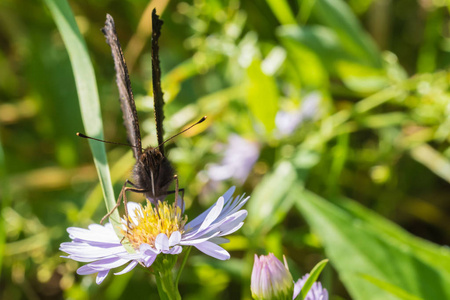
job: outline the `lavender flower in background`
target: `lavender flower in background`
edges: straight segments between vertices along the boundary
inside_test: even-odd
[[[254,266],[253,267],[251,279],[251,285],[252,297],[257,300],[281,299],[291,300],[294,289],[294,285],[292,277],[288,269],[285,257],[284,259],[285,265],[271,253],[266,256],[262,255],[259,257],[255,254]]]
[[[220,260],[226,260],[230,258],[229,253],[218,245],[229,241],[224,237],[236,231],[242,226],[247,214],[246,210],[241,209],[249,198],[244,196],[232,197],[236,188],[232,187],[207,210],[186,225],[187,217],[182,215],[182,209],[175,204],[170,205],[166,202],[159,202],[157,208],[152,206],[150,202],[144,207],[136,203],[128,203],[129,221],[123,220],[122,232],[134,249],[136,253],[129,253],[121,243],[110,223],[105,225],[93,224],[86,229],[73,227],[67,229],[72,242],[62,243],[60,249],[70,255],[65,257],[81,262],[90,262],[76,270],[79,275],[98,273],[96,280],[97,284],[101,283],[112,269],[128,264],[123,270],[113,274],[118,275],[130,272],[138,263],[145,267],[150,267],[160,253],[175,255],[181,253],[183,246],[193,246],[205,254]]]
[[[318,281],[314,282],[311,288],[306,296],[304,300],[328,300],[328,293],[326,289],[322,288],[322,284]],[[309,276],[309,273],[305,275],[295,283],[294,292],[294,299],[300,292],[305,283]]]
[[[260,148],[258,144],[243,138],[235,134],[229,136],[228,143],[224,152],[224,156],[220,164],[212,164],[208,169],[208,177],[215,181],[220,181],[232,178],[240,184],[244,183],[253,166],[258,159],[260,152]]]
[[[299,125],[304,122],[312,119],[317,115],[319,111],[319,107],[321,96],[318,92],[313,92],[304,97],[300,107],[296,110],[290,111],[281,111],[281,110],[277,113],[275,121],[278,132],[283,135],[288,135],[292,134]]]

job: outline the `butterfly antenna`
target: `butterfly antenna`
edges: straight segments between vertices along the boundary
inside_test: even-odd
[[[159,147],[163,145],[167,142],[173,139],[179,135],[189,130],[193,127],[201,123],[207,119],[207,116],[204,116],[198,121],[182,131],[169,138],[159,145],[157,146]]]
[[[115,142],[107,141],[91,137],[85,135],[81,133],[77,132],[76,135],[82,138],[89,139],[105,143],[120,145],[132,147],[136,148],[137,146],[130,145],[128,144]]]

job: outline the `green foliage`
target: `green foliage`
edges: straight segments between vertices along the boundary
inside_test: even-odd
[[[449,41],[442,29],[447,27],[448,4],[437,1],[357,1],[315,0],[293,1],[214,1],[169,2],[161,11],[164,22],[160,44],[164,95],[166,102],[165,139],[207,114],[208,120],[167,144],[169,160],[174,164],[184,192],[190,220],[214,202],[231,184],[250,195],[247,221],[225,246],[232,256],[230,262],[215,261],[193,249],[180,277],[180,291],[184,299],[250,299],[249,281],[253,255],[273,252],[279,257],[285,253],[295,280],[325,258],[330,260],[319,279],[330,294],[343,299],[450,299],[450,253],[444,245],[450,244],[448,209],[450,173],[450,104]],[[115,201],[126,177],[130,178],[133,161],[130,149],[98,143],[79,139],[74,134],[84,128],[87,135],[118,142],[126,141],[114,78],[114,68],[109,49],[100,31],[107,12],[114,17],[129,68],[145,146],[156,144],[151,93],[150,30],[148,1],[46,1],[26,4],[10,0],[0,2],[0,151],[1,245],[2,269],[1,299],[85,299],[158,298],[156,287],[141,268],[120,276],[111,276],[99,287],[90,276],[77,276],[75,270],[81,265],[61,257],[59,243],[69,241],[65,228],[72,226],[84,227],[98,222]],[[258,149],[254,165],[242,160],[231,167],[221,160],[236,161],[254,149]],[[230,171],[231,177],[218,181],[211,175],[214,165]],[[140,195],[129,195],[130,200],[143,201]],[[245,140],[238,146],[236,135]]]

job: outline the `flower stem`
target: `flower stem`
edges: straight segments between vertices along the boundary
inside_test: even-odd
[[[177,274],[175,281],[175,285],[178,286],[178,283],[181,276],[182,271],[187,261],[187,259],[189,255],[192,248],[192,246],[189,246],[187,250],[184,257],[180,267]]]
[[[177,284],[174,280],[172,272],[173,267],[176,260],[176,256],[169,255],[169,256],[164,255],[161,260],[157,259],[153,265],[155,275],[157,284],[158,292],[161,300],[181,300],[181,296],[179,293]]]

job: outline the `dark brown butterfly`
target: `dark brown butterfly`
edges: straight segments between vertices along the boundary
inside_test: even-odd
[[[134,182],[126,180],[119,195],[116,205],[101,221],[101,224],[119,206],[123,197],[126,211],[126,192],[130,191],[144,194],[150,201],[154,203],[169,194],[175,193],[175,200],[178,196],[178,192],[183,190],[178,188],[178,181],[173,168],[164,153],[164,143],[194,126],[204,121],[207,117],[204,117],[197,122],[186,129],[165,141],[163,139],[164,130],[163,125],[164,114],[163,109],[164,104],[163,93],[161,87],[161,73],[160,69],[158,40],[160,35],[163,22],[153,9],[152,16],[152,76],[153,86],[154,108],[158,146],[142,149],[140,130],[136,108],[126,63],[123,54],[117,35],[113,18],[108,14],[106,18],[105,26],[102,31],[106,38],[106,42],[110,45],[116,72],[116,81],[119,91],[121,108],[123,115],[124,125],[126,128],[128,140],[132,147],[136,163],[133,170],[134,178]],[[176,187],[175,191],[168,191],[171,184],[176,178]],[[81,134],[78,134],[80,136],[87,137]],[[127,186],[128,183],[131,187]]]

